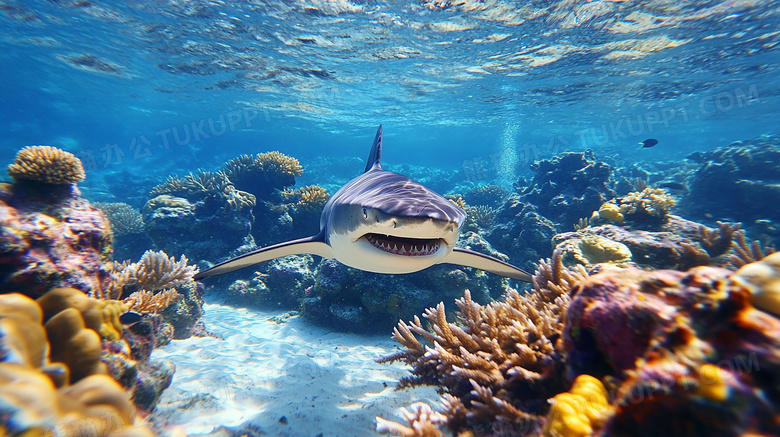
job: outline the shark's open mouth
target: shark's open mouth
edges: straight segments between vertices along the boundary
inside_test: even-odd
[[[439,249],[441,245],[441,239],[423,239],[399,237],[382,234],[369,233],[365,235],[366,239],[375,247],[386,252],[399,255],[410,256],[423,256],[435,254]]]

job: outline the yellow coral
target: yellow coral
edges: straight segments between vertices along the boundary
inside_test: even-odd
[[[583,236],[574,246],[572,251],[572,255],[576,260],[585,265],[591,265],[599,263],[619,263],[631,261],[632,255],[630,250],[626,245],[601,236],[589,233]]]
[[[592,218],[598,218],[615,222],[619,224],[622,224],[624,220],[624,217],[619,208],[615,203],[607,202],[602,205],[598,211],[594,212]]]
[[[591,435],[594,429],[600,428],[612,411],[608,401],[608,394],[602,383],[597,379],[588,375],[580,375],[576,379],[570,391],[559,394],[550,400],[551,404],[545,429],[544,434],[551,437],[585,437]]]
[[[467,205],[461,194],[456,194],[451,196],[447,196],[447,199],[455,205],[464,210],[467,208]]]
[[[64,184],[75,183],[85,179],[85,173],[81,162],[74,154],[49,146],[28,146],[18,152],[15,162],[8,167],[8,174],[16,181],[25,180],[43,182],[53,184]]]
[[[102,323],[99,329],[99,333],[102,338],[106,338],[113,341],[118,339],[122,336],[123,327],[119,317],[130,309],[128,307],[124,302],[112,300],[97,300],[97,306],[101,311],[102,319]]]
[[[283,154],[277,151],[258,154],[254,162],[255,165],[267,171],[273,171],[279,173],[295,176],[299,176],[303,174],[303,168],[297,159]]]
[[[780,252],[775,252],[756,262],[748,264],[742,267],[731,277],[730,282],[743,286],[750,290],[752,303],[755,307],[780,317]]]
[[[303,187],[295,191],[295,196],[299,199],[296,206],[309,210],[321,210],[330,198],[330,196],[324,188],[314,185]]]
[[[715,365],[709,364],[704,364],[699,369],[699,383],[697,390],[697,394],[714,401],[721,402],[726,400],[728,396],[728,385],[726,384],[725,371]]]

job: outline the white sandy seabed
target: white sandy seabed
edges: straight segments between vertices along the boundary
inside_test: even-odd
[[[302,437],[326,437],[375,436],[375,416],[403,422],[399,409],[419,400],[437,407],[439,397],[433,388],[427,387],[395,391],[398,378],[410,375],[404,363],[378,364],[376,358],[399,350],[399,345],[389,336],[364,336],[335,332],[316,326],[297,315],[280,324],[271,319],[284,313],[232,307],[218,304],[205,304],[203,320],[207,329],[219,338],[193,338],[175,341],[154,351],[152,356],[172,361],[176,367],[172,384],[164,393],[153,415],[170,430],[183,430],[188,436],[208,433],[218,426],[239,427],[254,435]]]

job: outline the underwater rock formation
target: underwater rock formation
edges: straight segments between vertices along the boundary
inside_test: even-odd
[[[541,216],[533,205],[521,201],[511,196],[495,214],[492,227],[485,233],[485,237],[495,249],[507,255],[512,263],[530,271],[534,270],[536,260],[547,257],[552,251],[552,238],[556,235],[555,225],[547,219]]]
[[[311,255],[291,256],[272,260],[266,265],[258,266],[260,271],[256,272],[254,278],[250,280],[238,279],[227,288],[227,292],[220,291],[221,297],[233,304],[241,306],[268,308],[279,308],[291,310],[299,310],[307,290],[315,284],[314,274],[312,269],[314,261]]]
[[[333,260],[323,260],[316,269],[314,285],[303,302],[304,315],[315,322],[335,329],[359,332],[381,332],[390,328],[400,319],[408,319],[443,299],[448,300],[458,298],[466,289],[471,290],[471,295],[477,302],[489,302],[492,293],[503,293],[508,284],[507,279],[478,270],[447,264],[436,265],[419,272],[402,275],[383,275],[350,268]],[[468,234],[458,243],[465,247],[504,259],[505,256],[495,251],[476,234]]]
[[[734,229],[725,225],[718,231],[673,215],[669,215],[665,224],[656,231],[634,229],[630,227],[609,224],[585,227],[573,232],[568,232],[555,235],[553,243],[567,248],[566,264],[575,262],[588,266],[602,262],[632,262],[644,268],[685,270],[694,266],[709,265],[716,261],[725,265],[725,258],[717,258],[725,253],[730,248]],[[583,254],[583,250],[591,254]],[[624,246],[627,251],[618,246]]]
[[[768,205],[780,205],[780,135],[764,135],[750,140],[740,141],[705,152],[698,152],[689,158],[701,163],[700,167],[689,180],[690,193],[681,200],[679,210],[681,214],[694,219],[708,219],[715,214],[715,219],[743,223],[743,227],[755,233],[758,238],[765,236],[777,245],[780,241],[780,230],[776,225],[780,220],[780,209]]]
[[[517,186],[522,201],[535,205],[541,215],[563,227],[568,227],[577,222],[579,218],[588,216],[605,202],[614,197],[615,193],[610,186],[611,167],[603,162],[596,161],[592,151],[588,150],[582,153],[567,152],[548,160],[536,161],[531,167],[536,175],[527,187]]]
[[[111,259],[112,251],[110,227],[105,215],[82,198],[76,184],[59,182],[83,179],[83,171],[78,160],[74,162],[63,152],[53,149],[43,156],[55,156],[41,161],[35,153],[32,161],[13,164],[13,173],[18,181],[12,184],[0,184],[0,283],[5,293],[18,292],[35,298],[55,287],[74,287],[89,293],[100,293],[109,278],[103,264]],[[46,170],[43,164],[50,164],[56,168]],[[53,180],[59,183],[43,182]]]
[[[152,197],[143,208],[143,218],[147,234],[158,248],[168,253],[182,253],[195,260],[206,259],[214,260],[215,254],[222,254],[226,257],[248,248],[254,248],[250,233],[253,221],[252,210],[257,202],[254,195],[237,190],[222,172],[214,173],[199,171],[197,175],[191,174],[183,178],[172,177],[152,190]]]

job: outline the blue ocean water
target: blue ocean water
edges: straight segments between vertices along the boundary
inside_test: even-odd
[[[535,160],[589,148],[633,161],[669,160],[766,133],[777,133],[780,81],[778,73],[779,8],[775,2],[746,0],[681,2],[651,1],[357,1],[336,0],[232,2],[210,1],[140,1],[136,2],[11,0],[0,3],[0,76],[0,162],[10,162],[20,147],[36,144],[56,145],[80,155],[90,175],[85,186],[97,185],[105,175],[123,172],[160,181],[170,174],[217,167],[238,154],[279,150],[306,163],[318,156],[365,158],[376,126],[385,125],[386,163],[419,165],[461,173],[466,179],[511,181]],[[657,137],[659,146],[639,150],[638,141]],[[487,163],[475,174],[473,163]]]

